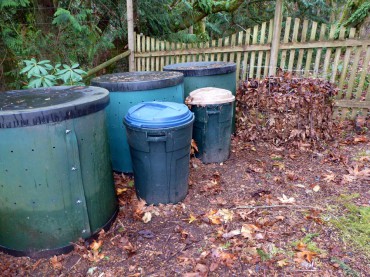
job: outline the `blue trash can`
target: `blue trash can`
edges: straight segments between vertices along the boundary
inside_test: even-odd
[[[138,198],[144,199],[149,204],[159,204],[176,203],[184,199],[187,195],[189,170],[190,153],[194,116],[187,107],[183,104],[168,102],[144,102],[129,109],[127,114],[124,119],[124,123],[126,127],[128,143],[129,144],[134,174],[135,187]]]

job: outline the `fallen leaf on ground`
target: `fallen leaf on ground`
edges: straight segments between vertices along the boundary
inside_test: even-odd
[[[288,265],[288,263],[286,259],[281,260],[277,261],[277,265],[280,267],[283,267]]]
[[[320,190],[320,186],[319,185],[315,185],[312,190],[315,192],[318,192]]]
[[[101,240],[96,241],[94,240],[90,245],[90,249],[93,251],[98,251],[102,245],[103,243],[103,241]]]
[[[50,258],[50,262],[53,267],[53,268],[58,270],[62,269],[63,266],[62,265],[58,260],[58,257],[56,256],[52,256],[54,257]]]
[[[122,193],[128,190],[128,188],[118,188],[116,189],[117,195],[121,195]]]
[[[279,199],[281,203],[288,204],[295,203],[295,198],[291,197],[288,198],[284,193],[282,196],[283,197],[278,197],[278,201]]]
[[[142,220],[145,224],[146,223],[150,222],[152,218],[152,214],[149,212],[145,212],[142,218]]]
[[[245,238],[251,239],[253,238],[253,234],[257,231],[260,230],[256,225],[250,224],[243,224],[241,230],[241,235]]]
[[[218,212],[219,216],[220,215],[224,222],[225,223],[231,222],[233,219],[233,212],[232,210],[224,209],[220,209]]]
[[[350,173],[346,175],[343,175],[343,180],[347,182],[352,182],[358,179],[365,180],[370,180],[370,168],[365,168],[361,170],[359,169],[359,165],[355,164],[354,168],[348,167],[347,170]]]
[[[218,225],[222,224],[221,218],[220,217],[217,213],[217,210],[210,210],[206,215],[206,216],[210,221],[213,224]]]
[[[241,234],[241,230],[237,229],[236,229],[222,235],[223,238],[228,239],[236,236]]]
[[[139,219],[137,220],[142,220],[142,215],[143,217],[145,207],[146,205],[146,201],[142,199],[138,200],[133,203],[134,209],[134,218]]]
[[[94,271],[98,268],[96,267],[90,267],[87,272],[87,275],[93,275]]]
[[[303,251],[297,252],[296,254],[296,258],[295,260],[300,263],[301,262],[305,260],[311,263],[313,258],[313,257],[317,255],[317,253],[311,251],[305,250]]]
[[[331,182],[335,182],[334,181],[336,177],[334,173],[330,171],[327,171],[330,173],[326,174],[323,174],[322,176],[324,181],[329,182],[327,183]]]
[[[190,223],[191,223],[197,220],[197,218],[192,214],[191,213],[188,219],[187,218],[189,224]]]
[[[191,147],[193,151],[192,155],[193,153],[194,155],[194,150],[195,152],[199,152],[197,145],[194,139],[192,139],[191,142]]]
[[[353,138],[354,143],[361,143],[368,142],[368,138],[364,135],[362,136],[358,136],[354,137],[354,140]]]

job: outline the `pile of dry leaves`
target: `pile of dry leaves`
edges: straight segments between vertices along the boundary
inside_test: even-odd
[[[276,146],[290,143],[301,148],[315,146],[321,141],[326,141],[334,138],[334,123],[332,118],[334,105],[332,99],[337,93],[337,89],[330,82],[321,79],[303,78],[297,78],[293,73],[279,71],[275,77],[267,77],[261,80],[249,79],[240,84],[237,93],[237,133],[242,139],[253,141],[257,139],[273,142]]]

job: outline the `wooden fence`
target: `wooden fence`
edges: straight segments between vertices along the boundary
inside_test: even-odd
[[[328,79],[339,87],[340,91],[336,102],[339,114],[343,117],[356,114],[352,110],[363,113],[370,112],[370,71],[369,67],[370,57],[370,39],[355,38],[355,28],[347,29],[343,28],[338,31],[335,25],[328,25],[306,20],[295,19],[288,17],[283,22],[280,31],[280,41],[277,45],[278,59],[277,66],[285,70],[294,71],[298,76]],[[158,40],[154,38],[136,34],[134,54],[136,71],[162,70],[163,66],[174,63],[196,61],[220,61],[235,62],[237,66],[237,80],[243,80],[250,77],[257,78],[268,76],[273,33],[273,20],[224,38],[203,43],[193,44],[178,43]]]

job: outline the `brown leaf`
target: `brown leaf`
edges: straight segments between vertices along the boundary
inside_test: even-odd
[[[98,251],[102,245],[103,243],[103,241],[101,240],[95,241],[97,240],[93,240],[93,241],[90,245],[90,249],[94,251]]]
[[[297,260],[301,260],[302,261],[306,260],[311,263],[313,258],[313,257],[317,255],[317,253],[309,251],[310,250],[306,250],[298,252],[297,251],[296,256]]]
[[[208,272],[208,267],[206,265],[199,263],[195,266],[194,270],[202,274],[202,276],[206,276]]]
[[[215,271],[219,266],[219,262],[212,262],[209,269],[211,273],[212,272]]]
[[[136,203],[132,204],[134,205],[134,213],[133,217],[138,220],[142,220],[142,215],[143,217],[145,207],[146,205],[146,201],[142,199],[139,200],[134,202]]]
[[[288,263],[286,259],[281,260],[277,261],[277,265],[280,267],[283,267],[288,265]]]
[[[368,138],[364,135],[360,136],[358,136],[354,137],[353,142],[356,143],[364,143],[368,142]]]
[[[54,257],[50,258],[50,260],[49,260],[54,269],[59,270],[63,268],[62,264],[58,261],[58,257],[56,256],[52,256]]]

